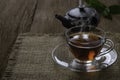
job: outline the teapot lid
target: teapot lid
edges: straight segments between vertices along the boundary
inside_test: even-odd
[[[95,9],[90,7],[82,6],[83,7],[80,6],[75,8],[74,8],[67,12],[65,17],[68,19],[74,20],[83,18],[87,18],[93,16],[95,16],[96,12],[97,13]]]

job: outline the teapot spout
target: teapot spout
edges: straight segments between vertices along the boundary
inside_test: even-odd
[[[60,21],[62,22],[66,22],[67,20],[67,19],[60,15],[56,14],[55,17],[56,18]]]
[[[56,18],[60,21],[61,21],[64,27],[69,28],[73,26],[71,23],[71,20],[67,19],[64,17],[60,15],[56,14],[55,17]]]

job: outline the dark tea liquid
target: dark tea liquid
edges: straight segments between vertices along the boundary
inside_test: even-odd
[[[80,60],[81,61],[91,61],[99,54],[101,49],[103,45],[103,42],[102,37],[99,36],[93,33],[92,33],[81,32],[77,33],[70,35],[70,38],[68,43],[70,48],[70,50],[76,58]]]

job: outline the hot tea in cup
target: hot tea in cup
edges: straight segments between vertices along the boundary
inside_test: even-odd
[[[112,44],[113,46],[113,42],[109,39],[106,39],[105,36],[105,32],[102,30],[97,28],[92,30],[87,30],[87,31],[82,29],[82,27],[74,27],[69,29],[68,29],[65,34],[66,36],[66,40],[69,47],[69,49],[74,56],[76,61],[82,63],[86,63],[93,62],[96,57],[102,54],[105,54],[109,52],[113,48]],[[101,52],[101,50],[103,46],[106,42],[109,42],[111,45],[111,47],[105,51]]]
[[[71,33],[69,40],[68,45],[69,43],[70,50],[75,57],[76,58],[81,61],[90,61],[94,60],[95,57],[99,54],[102,47],[104,43],[104,40],[102,40],[102,37],[96,34],[87,32],[80,32],[72,34]]]
[[[106,38],[105,33],[102,29],[96,28],[89,30],[89,27],[85,26],[86,28],[83,29],[83,27],[74,27],[67,29],[65,33],[66,41],[66,42],[56,46],[54,49],[52,53],[52,57],[55,62],[60,65],[67,68],[71,69],[72,71],[85,72],[91,72],[100,71],[100,70],[105,68],[109,66],[115,62],[117,58],[117,54],[115,50],[112,48],[114,48],[114,44],[111,40]],[[66,43],[67,41],[67,45]]]

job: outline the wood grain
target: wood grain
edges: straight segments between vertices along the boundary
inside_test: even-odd
[[[31,29],[31,33],[54,33],[58,32],[56,33],[62,32],[64,28],[62,26],[61,22],[59,22],[56,18],[55,20],[55,16],[54,18],[55,14],[59,14],[64,16],[66,12],[67,11],[74,7],[78,5],[78,0],[43,0],[45,1],[39,0],[38,3],[38,5],[34,19]]]
[[[30,26],[31,26],[34,15],[35,9],[36,9],[37,1],[38,0],[28,0],[30,1],[26,0],[0,0],[0,72],[1,74],[4,69],[6,65],[8,56],[9,54],[9,50],[12,45],[16,39],[16,38],[18,34],[18,33],[25,32],[29,31],[30,30]]]
[[[54,15],[56,14],[60,14],[64,16],[66,12],[66,11],[70,10],[70,9],[78,6],[78,0],[0,0],[0,72],[1,74],[3,70],[6,65],[8,54],[9,49],[12,45],[16,39],[18,33],[24,33],[28,32],[33,33],[49,33],[47,34],[51,33],[55,34],[60,32],[64,32],[65,28],[63,28],[62,24],[56,19],[55,19]],[[100,23],[99,26],[100,27],[104,29],[106,31],[110,31],[111,33],[116,32],[120,33],[120,16],[118,15],[116,16],[114,16],[112,21],[102,18]],[[100,0],[104,3],[108,5],[116,4],[120,4],[120,1],[118,0]]]
[[[42,1],[43,0],[39,0],[38,3],[38,5],[34,19],[31,29],[31,33],[56,33],[63,32],[65,28],[64,29],[61,23],[61,22],[56,19],[55,19],[54,15],[56,14],[60,14],[64,16],[66,12],[72,8],[77,7],[78,5],[78,0],[48,0],[50,1],[46,0]],[[113,20],[111,20],[113,21],[102,18],[101,19],[99,26],[101,28],[102,28],[107,31],[115,32],[119,32],[120,30],[119,26],[120,26],[119,20],[120,22],[120,16],[113,16]],[[118,0],[100,0],[101,2],[106,4],[108,6],[115,4],[120,4],[120,1]]]

